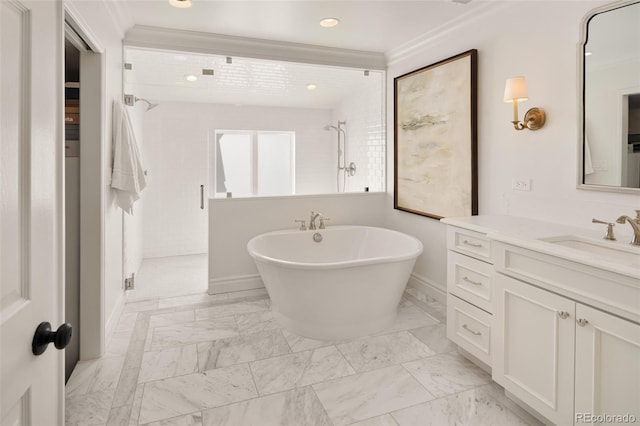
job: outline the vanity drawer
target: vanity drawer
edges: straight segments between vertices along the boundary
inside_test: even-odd
[[[491,280],[493,268],[492,265],[453,251],[449,250],[448,255],[447,287],[449,292],[467,301],[488,312],[492,313],[491,294]]]
[[[447,294],[447,337],[472,355],[491,367],[490,346],[491,320],[492,316],[486,312],[460,299],[453,295]]]
[[[449,226],[447,231],[448,235],[448,248],[484,261],[491,263],[491,243],[485,234],[451,226]]]

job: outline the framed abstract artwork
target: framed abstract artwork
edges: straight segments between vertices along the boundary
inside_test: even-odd
[[[474,49],[397,77],[394,82],[394,208],[436,219],[447,217],[476,215],[478,211],[477,176],[477,50]]]

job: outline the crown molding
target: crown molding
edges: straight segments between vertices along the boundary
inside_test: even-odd
[[[303,44],[216,34],[136,25],[127,32],[123,42],[124,46],[164,50],[182,51],[196,53],[246,57],[262,59],[315,64],[376,70],[386,70],[386,59],[384,53],[335,48]]]
[[[133,19],[126,2],[110,0],[102,0],[117,31],[119,35],[122,39],[129,28],[133,27],[134,23]]]
[[[386,52],[385,56],[389,67],[415,54],[426,46],[440,39],[464,26],[476,21],[479,21],[504,9],[510,8],[520,3],[519,1],[495,2],[491,0],[486,2],[477,2],[477,6],[460,15],[456,18],[437,27],[408,42]]]

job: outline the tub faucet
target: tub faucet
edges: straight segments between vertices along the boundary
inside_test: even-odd
[[[317,229],[315,222],[318,217],[322,216],[322,213],[316,213],[313,211],[311,211],[310,222],[308,229],[310,230],[314,230]]]
[[[630,244],[640,246],[640,210],[636,210],[637,215],[635,219],[624,215],[619,217],[616,221],[617,223],[624,224],[625,222],[630,224],[633,229],[634,235]]]

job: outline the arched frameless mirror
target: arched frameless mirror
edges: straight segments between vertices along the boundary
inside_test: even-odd
[[[579,55],[581,87],[580,113],[579,187],[618,192],[640,192],[640,0],[617,2],[597,9],[588,14],[583,21],[582,34]]]

